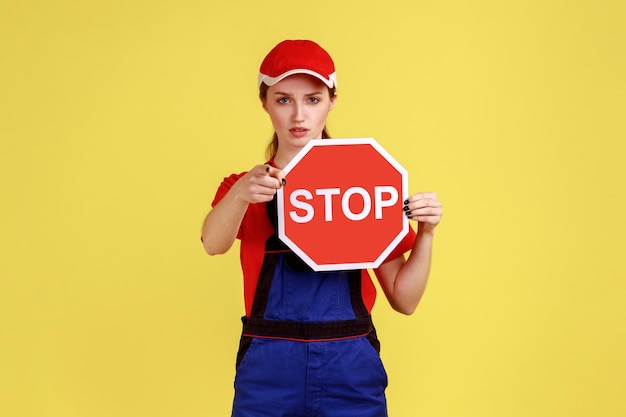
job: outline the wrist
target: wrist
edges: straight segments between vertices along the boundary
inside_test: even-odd
[[[428,224],[424,223],[419,223],[418,225],[417,234],[418,236],[427,237],[434,237],[435,231],[435,226],[433,225]]]

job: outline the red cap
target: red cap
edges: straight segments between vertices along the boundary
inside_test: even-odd
[[[321,80],[330,88],[336,87],[337,82],[334,64],[332,59],[328,53],[315,42],[308,40],[285,40],[274,47],[266,56],[261,65],[258,80],[259,87],[263,82],[270,87],[292,74],[309,74]]]

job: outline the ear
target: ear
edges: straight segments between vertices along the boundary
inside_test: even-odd
[[[266,99],[264,99],[260,97],[259,97],[262,104],[262,107],[266,113],[269,113],[267,106],[267,102]]]
[[[329,111],[333,109],[335,105],[337,97],[337,96],[336,92],[333,97],[330,98]]]

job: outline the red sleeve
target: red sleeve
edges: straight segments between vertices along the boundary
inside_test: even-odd
[[[245,172],[237,174],[233,174],[228,177],[225,177],[217,190],[216,194],[212,203],[212,207],[215,207],[228,192],[232,187],[242,176],[246,174]]]
[[[409,224],[409,230],[407,234],[390,254],[383,263],[396,258],[405,253],[409,251],[413,248],[416,237],[416,233]]]
[[[371,312],[376,299],[376,289],[367,270],[362,270],[362,294],[363,300],[368,312]],[[411,250],[413,247],[416,237],[416,233],[410,225],[409,230],[407,234],[385,260],[383,263],[396,258]]]

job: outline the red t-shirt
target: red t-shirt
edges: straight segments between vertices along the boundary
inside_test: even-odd
[[[265,203],[249,204],[236,237],[241,240],[240,251],[240,258],[244,281],[244,298],[247,316],[250,315],[259,275],[264,258],[265,241],[275,232],[268,216]],[[373,307],[376,296],[376,289],[367,270],[362,270],[362,298],[369,313]],[[412,228],[409,228],[409,232],[387,258],[389,260],[393,259],[412,249],[416,235]],[[236,182],[246,172],[225,177],[221,184],[212,203],[213,207],[218,204]]]

